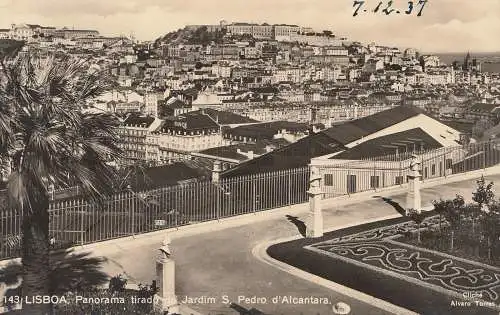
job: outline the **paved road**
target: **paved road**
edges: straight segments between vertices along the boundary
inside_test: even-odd
[[[223,303],[223,296],[228,296],[232,302],[236,302],[239,295],[250,298],[254,296],[267,298],[267,304],[252,303],[251,306],[274,315],[300,315],[332,314],[331,306],[323,305],[297,305],[268,303],[273,296],[291,295],[297,297],[310,297],[327,298],[332,302],[344,301],[352,306],[352,314],[388,314],[385,311],[315,284],[296,277],[260,261],[252,255],[252,249],[260,243],[286,237],[296,236],[298,232],[296,226],[289,222],[284,216],[270,221],[257,222],[240,227],[211,232],[205,234],[174,239],[172,245],[177,268],[176,290],[179,296],[217,298],[215,303],[198,303],[190,306],[205,314],[236,314]],[[155,277],[154,264],[156,250],[160,245],[162,239],[158,237],[146,242],[142,241],[139,247],[132,242],[106,254],[110,261],[104,268],[112,275],[125,272],[135,283],[148,283]],[[394,208],[377,197],[365,201],[357,202],[344,206],[328,205],[324,211],[324,222],[327,229],[395,214]],[[421,194],[424,204],[439,198],[452,198],[458,193],[469,199],[476,180],[468,180],[424,189]],[[388,192],[380,194],[403,204],[404,200],[403,194],[393,196]],[[500,182],[500,175],[486,177],[489,180]],[[298,217],[303,220],[307,214],[303,213]]]

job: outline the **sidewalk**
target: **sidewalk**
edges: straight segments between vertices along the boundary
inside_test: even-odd
[[[256,308],[264,312],[276,315],[284,314],[289,315],[332,314],[331,305],[294,304],[272,304],[271,299],[276,296],[283,296],[327,298],[333,303],[341,301],[348,303],[352,309],[351,314],[387,314],[391,313],[372,305],[348,296],[340,289],[336,292],[315,283],[294,276],[256,258],[252,253],[256,246],[284,238],[296,237],[299,233],[296,226],[287,220],[283,211],[277,218],[236,227],[177,238],[173,235],[172,248],[177,270],[176,288],[181,302],[185,296],[200,299],[189,306],[204,314],[235,314],[224,302],[234,302],[248,308]],[[162,235],[151,237],[103,248],[95,247],[94,254],[108,257],[109,262],[104,268],[110,275],[125,274],[135,283],[150,283],[155,276],[154,264],[157,248],[161,247]],[[364,221],[396,215],[395,209],[378,198],[365,197],[362,201],[354,197],[349,200],[341,202],[325,201],[324,219],[325,229],[330,230],[347,225],[358,224]],[[462,181],[444,184],[422,190],[422,199],[424,204],[441,197],[452,198],[457,194],[462,194],[468,201],[475,186],[475,178]],[[378,195],[391,198],[404,205],[405,194],[386,191],[379,193],[371,193],[372,197]],[[307,214],[307,207],[300,207],[292,214],[304,221]],[[500,182],[500,174],[485,177],[494,182]],[[243,303],[242,297],[248,298],[248,304]],[[264,304],[263,298],[267,299]]]

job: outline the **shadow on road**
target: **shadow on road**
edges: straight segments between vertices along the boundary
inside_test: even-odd
[[[379,196],[375,196],[372,198],[377,198],[382,200],[386,203],[392,206],[397,212],[403,216],[406,216],[406,210],[397,202],[390,198]]]
[[[68,292],[84,291],[93,287],[103,285],[109,281],[108,275],[101,270],[102,264],[106,262],[106,258],[96,257],[91,257],[89,253],[74,253],[71,249],[61,253],[55,254],[51,254],[50,261],[51,265],[50,282],[51,293],[55,295],[63,295]],[[0,283],[13,288],[5,291],[5,296],[21,296],[21,286],[17,286],[21,281],[23,272],[23,268],[21,262],[13,262],[0,269]]]
[[[296,226],[300,234],[304,237],[306,237],[306,224],[302,221],[298,219],[299,218],[294,216],[288,215],[286,215],[287,220]]]

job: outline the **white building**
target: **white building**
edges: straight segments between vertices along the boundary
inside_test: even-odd
[[[460,161],[461,151],[457,149],[461,136],[460,132],[428,116],[422,111],[410,106],[400,106],[371,116],[337,125],[322,132],[335,140],[339,145],[338,151],[330,154],[312,159],[311,164],[319,168],[322,179],[322,187],[327,194],[333,195],[349,193],[406,183],[405,172],[409,157],[413,153],[417,153],[424,162],[423,173],[424,178],[443,176],[447,172],[451,172],[452,166]],[[425,151],[443,149],[441,154]]]

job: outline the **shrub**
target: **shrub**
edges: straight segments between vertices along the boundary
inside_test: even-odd
[[[101,289],[95,288],[74,293],[70,292],[64,295],[68,303],[64,304],[55,305],[56,314],[77,314],[108,315],[135,314],[159,315],[164,313],[154,310],[154,296],[159,291],[154,280],[151,285],[139,284],[139,290],[126,289],[127,280],[121,274],[110,278],[109,289]]]
[[[66,314],[85,315],[89,314],[96,315],[136,315],[162,315],[162,312],[155,311],[152,303],[133,303],[133,298],[139,298],[139,291],[131,290],[126,290],[122,292],[111,292],[110,290],[102,289],[96,289],[91,291],[87,291],[82,293],[69,293],[65,295],[67,303],[55,305],[55,314]],[[77,296],[80,296],[79,300],[77,302]],[[83,301],[81,297],[85,298]],[[94,302],[98,300],[101,302]]]
[[[480,206],[484,204],[488,205],[489,204],[493,201],[495,196],[492,187],[493,189],[493,182],[491,182],[487,184],[486,183],[484,176],[483,176],[478,180],[477,181],[477,186],[476,191],[472,193],[473,197],[472,198],[473,201],[477,202]]]
[[[116,276],[115,276],[110,279],[109,286],[109,290],[112,292],[110,293],[119,292],[124,292],[127,284],[128,280],[125,278],[120,274]]]

